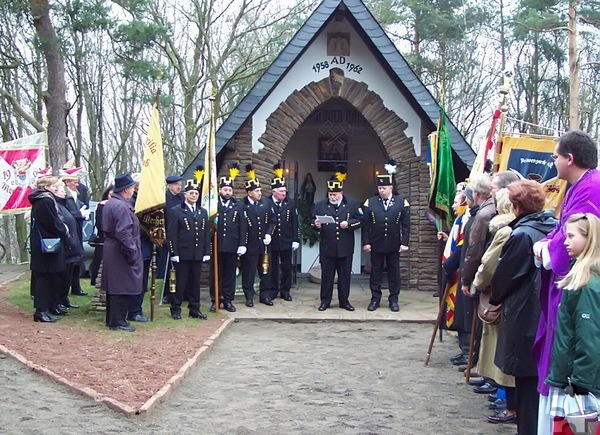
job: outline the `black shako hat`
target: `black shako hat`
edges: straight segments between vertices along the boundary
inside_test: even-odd
[[[336,167],[336,171],[333,175],[331,179],[327,181],[327,186],[328,192],[341,192],[343,189],[344,180],[346,179],[347,169],[345,165],[340,165]]]
[[[389,160],[387,164],[384,165],[387,174],[383,175],[384,174],[376,174],[377,186],[393,186],[394,182],[394,175],[397,171],[397,163],[393,160]]]

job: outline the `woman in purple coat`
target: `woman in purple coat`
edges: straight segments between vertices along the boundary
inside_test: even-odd
[[[106,238],[104,243],[103,258],[102,288],[107,292],[107,326],[112,330],[132,332],[136,330],[126,321],[129,300],[132,296],[139,295],[142,291],[142,280],[143,262],[140,243],[140,229],[139,222],[130,204],[130,199],[133,195],[135,182],[129,174],[116,175],[114,186],[113,195],[106,203],[103,210],[103,231]]]

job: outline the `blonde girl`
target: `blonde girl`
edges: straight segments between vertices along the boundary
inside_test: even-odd
[[[554,417],[554,426],[560,425],[566,415],[577,411],[574,400],[565,400],[565,393],[583,395],[583,407],[595,407],[596,403],[587,394],[592,391],[597,397],[600,392],[600,346],[598,340],[600,336],[600,219],[589,213],[579,213],[571,216],[567,221],[565,228],[566,238],[564,244],[570,256],[576,260],[568,274],[556,284],[563,292],[559,308],[550,369],[546,382],[551,388],[549,397],[550,415]]]

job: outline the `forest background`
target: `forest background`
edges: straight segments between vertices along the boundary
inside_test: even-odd
[[[71,156],[86,169],[93,200],[97,199],[115,173],[139,171],[152,102],[160,89],[161,128],[167,173],[180,173],[206,144],[211,111],[208,98],[214,89],[217,127],[232,111],[318,5],[318,0],[275,2],[269,0],[11,0],[0,2],[0,127],[2,143],[48,129],[50,163],[57,169]],[[508,100],[509,130],[552,135],[571,128],[581,128],[597,138],[600,130],[600,0],[363,0],[435,98],[442,102],[448,115],[475,150],[490,124],[504,70],[514,71]],[[26,242],[28,226],[24,215],[1,215],[0,237],[7,251],[2,262],[27,262]]]

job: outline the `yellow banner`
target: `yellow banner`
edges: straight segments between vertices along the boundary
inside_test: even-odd
[[[520,173],[524,178],[535,180],[542,184],[546,194],[546,209],[553,209],[558,213],[565,194],[567,185],[566,181],[557,178],[557,172],[552,157],[556,143],[554,137],[508,136],[504,136],[502,140],[502,152],[496,157],[499,165],[498,171],[513,169]]]
[[[159,113],[155,102],[152,112],[148,129],[147,139],[142,164],[138,194],[135,206],[135,211],[138,216],[143,227],[156,244],[163,244],[165,235],[164,220],[165,190],[165,178],[163,148],[160,130],[159,119]]]

